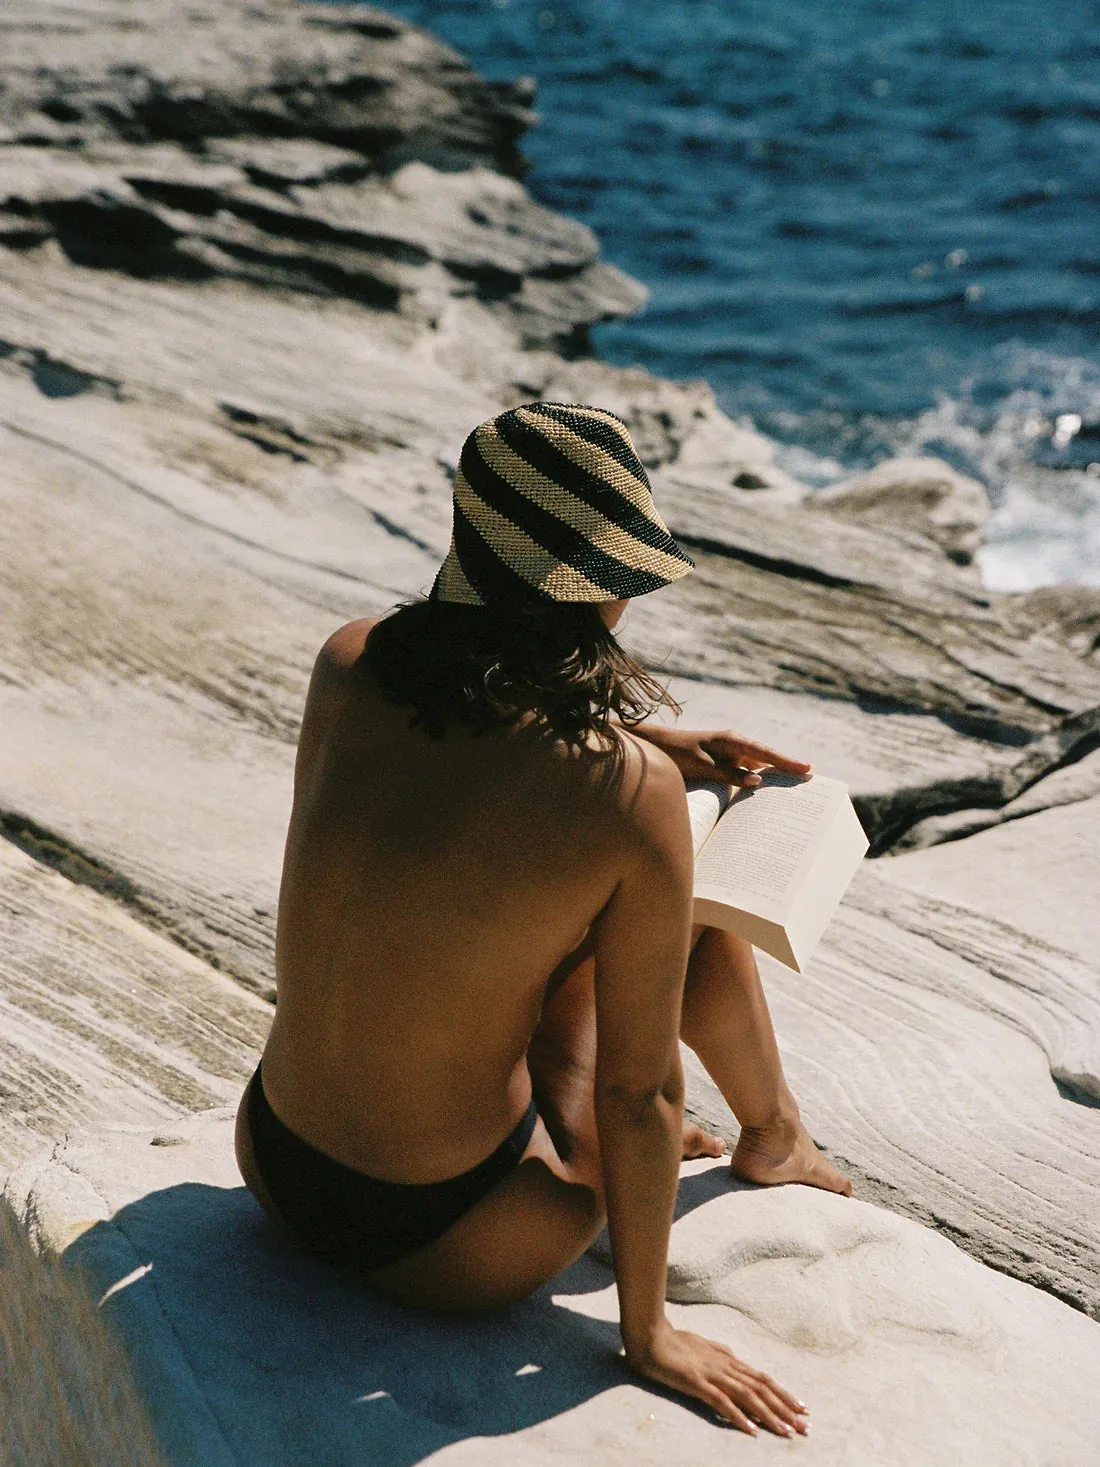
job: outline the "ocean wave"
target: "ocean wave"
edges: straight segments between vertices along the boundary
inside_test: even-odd
[[[784,441],[778,456],[782,468],[814,487],[823,487],[889,456],[936,456],[987,485],[993,507],[979,561],[985,583],[994,589],[1021,590],[1067,580],[1100,586],[1100,362],[1017,346],[998,353],[985,377],[975,376],[958,395],[941,394],[934,405],[910,419],[827,411],[802,415],[780,410],[766,416],[766,426]]]
[[[398,12],[443,34],[492,78],[535,73],[542,121],[525,142],[534,166],[526,181],[543,203],[581,217],[601,238],[604,257],[645,281],[652,303],[639,318],[600,327],[593,338],[609,359],[672,376],[707,377],[731,413],[754,416],[775,434],[816,482],[900,450],[937,452],[985,480],[995,501],[987,575],[1019,578],[1031,544],[1036,575],[1096,575],[1095,497],[1085,434],[1070,448],[1056,427],[1059,415],[1100,422],[1084,363],[1095,358],[1100,280],[1100,12],[1079,0],[996,0],[965,14],[954,0],[927,0],[918,8],[877,0],[745,0],[737,6],[684,0],[641,6],[629,0],[390,0]]]

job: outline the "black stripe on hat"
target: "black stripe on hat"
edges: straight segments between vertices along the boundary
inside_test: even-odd
[[[475,436],[471,435],[462,451],[461,468],[471,488],[492,508],[516,525],[552,556],[606,590],[608,599],[645,594],[669,584],[668,578],[630,566],[596,546],[588,536],[573,528],[518,490],[491,467],[482,456]]]
[[[643,544],[689,564],[693,564],[669,533],[654,522],[625,495],[604,479],[578,464],[534,426],[509,412],[496,419],[496,425],[501,437],[513,451],[546,477],[563,486]],[[590,443],[602,448],[607,446],[593,434],[579,432],[572,423],[562,423]],[[643,486],[648,490],[648,479],[642,479]]]
[[[459,505],[454,502],[453,539],[457,556],[468,581],[486,604],[502,600],[533,599],[550,601],[554,598],[522,577],[496,555],[466,517]]]
[[[644,485],[650,487],[647,473],[630,442],[626,425],[613,414],[609,415],[621,425],[621,433],[601,415],[609,410],[567,404],[538,402],[523,405],[525,409],[554,420],[592,442],[597,444]]]

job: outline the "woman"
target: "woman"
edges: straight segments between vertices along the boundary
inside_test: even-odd
[[[455,482],[453,541],[427,600],[342,628],[324,645],[314,670],[300,740],[277,926],[278,1012],[238,1117],[238,1157],[244,1179],[266,1209],[317,1255],[359,1269],[391,1299],[426,1308],[475,1311],[523,1298],[576,1259],[609,1222],[627,1362],[642,1375],[702,1400],[743,1430],[804,1431],[806,1410],[786,1391],[717,1344],[672,1327],[664,1315],[666,1256],[681,1154],[718,1154],[723,1144],[684,1124],[679,1037],[698,1053],[743,1127],[731,1163],[737,1175],[761,1183],[800,1181],[848,1193],[849,1183],[816,1152],[785,1082],[751,947],[726,932],[691,927],[692,853],[683,777],[704,772],[751,785],[765,765],[807,774],[809,767],[731,734],[688,734],[638,722],[660,704],[679,707],[619,646],[612,632],[629,598],[675,581],[693,566],[660,519],[624,423],[598,407],[533,403],[485,422],[467,438]]]

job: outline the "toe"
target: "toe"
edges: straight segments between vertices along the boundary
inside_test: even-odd
[[[726,1145],[723,1139],[712,1135],[693,1123],[685,1123],[683,1128],[682,1147],[684,1159],[692,1159],[705,1156],[718,1157],[724,1153]]]
[[[837,1193],[844,1196],[852,1196],[852,1186],[850,1181],[845,1175],[835,1168],[828,1166],[820,1184]]]

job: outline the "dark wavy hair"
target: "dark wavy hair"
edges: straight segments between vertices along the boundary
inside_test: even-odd
[[[422,725],[431,737],[439,738],[452,718],[479,732],[510,724],[531,710],[545,729],[578,750],[594,732],[615,750],[618,742],[610,733],[612,714],[627,728],[640,722],[663,706],[678,714],[682,709],[664,686],[623,649],[593,603],[516,602],[501,606],[478,606],[426,599],[401,603],[372,629],[361,659],[393,702],[412,705],[411,726]]]

